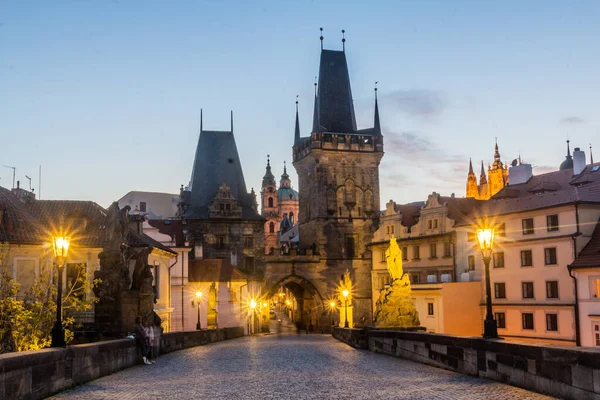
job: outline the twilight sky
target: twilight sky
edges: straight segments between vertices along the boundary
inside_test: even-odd
[[[301,134],[307,137],[312,123],[313,84],[319,61],[319,26],[324,28],[325,48],[341,49],[341,29],[346,29],[346,48],[359,129],[373,126],[373,85],[379,80],[380,110],[386,152],[380,170],[382,209],[389,198],[401,203],[424,200],[431,191],[464,196],[469,157],[473,158],[477,176],[482,158],[486,165],[492,161],[494,140],[497,136],[502,159],[509,162],[518,156],[535,166],[534,174],[556,169],[565,157],[567,136],[589,156],[589,144],[594,145],[600,160],[600,48],[600,1],[376,1],[153,1],[99,0],[94,2],[6,0],[0,2],[0,187],[12,186],[12,170],[1,166],[17,166],[17,178],[27,189],[29,175],[37,192],[39,164],[42,168],[42,199],[70,199],[93,200],[105,207],[131,190],[178,193],[179,186],[189,182],[199,130],[199,110],[203,107],[205,130],[228,130],[230,111],[234,110],[234,130],[248,188],[259,191],[267,154],[271,154],[274,175],[279,179],[285,159],[291,165],[295,102],[299,94]],[[297,189],[297,179],[293,168],[288,168]]]

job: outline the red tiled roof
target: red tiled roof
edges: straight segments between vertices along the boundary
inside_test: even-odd
[[[36,219],[30,212],[26,205],[15,197],[15,196],[10,190],[0,187],[0,210],[2,214],[2,218],[0,218],[0,242],[16,243],[23,244],[33,244],[40,243],[40,238],[41,234],[38,228]]]
[[[577,257],[568,267],[574,269],[581,268],[600,267],[600,218],[597,223],[594,231],[591,238],[586,245],[582,250]]]

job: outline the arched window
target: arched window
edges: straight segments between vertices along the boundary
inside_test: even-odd
[[[273,222],[270,222],[269,225],[269,231],[270,233],[274,233],[275,226]]]
[[[268,199],[268,207],[272,208],[273,206],[273,199],[274,198],[270,197]]]
[[[289,214],[289,218],[292,224],[293,226],[295,222],[294,221],[294,216],[293,212],[290,212]]]

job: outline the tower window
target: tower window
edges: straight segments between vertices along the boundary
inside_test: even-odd
[[[294,213],[292,212],[289,213],[289,218],[292,224],[293,226],[295,222],[294,219]]]
[[[275,226],[273,222],[270,222],[269,225],[269,233],[274,233],[275,230]]]
[[[268,199],[268,207],[271,208],[273,207],[273,199],[274,198],[270,197]]]
[[[140,202],[140,211],[142,212],[146,212],[146,202]]]

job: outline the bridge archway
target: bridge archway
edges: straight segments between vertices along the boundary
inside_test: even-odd
[[[275,302],[281,310],[282,306],[286,310],[294,323],[299,322],[306,328],[311,327],[315,329],[319,329],[322,322],[322,318],[326,311],[323,298],[315,286],[307,279],[301,276],[295,275],[289,275],[274,283],[266,293],[266,297]],[[287,292],[294,296],[296,306],[293,308],[277,302],[282,300],[279,296]]]

